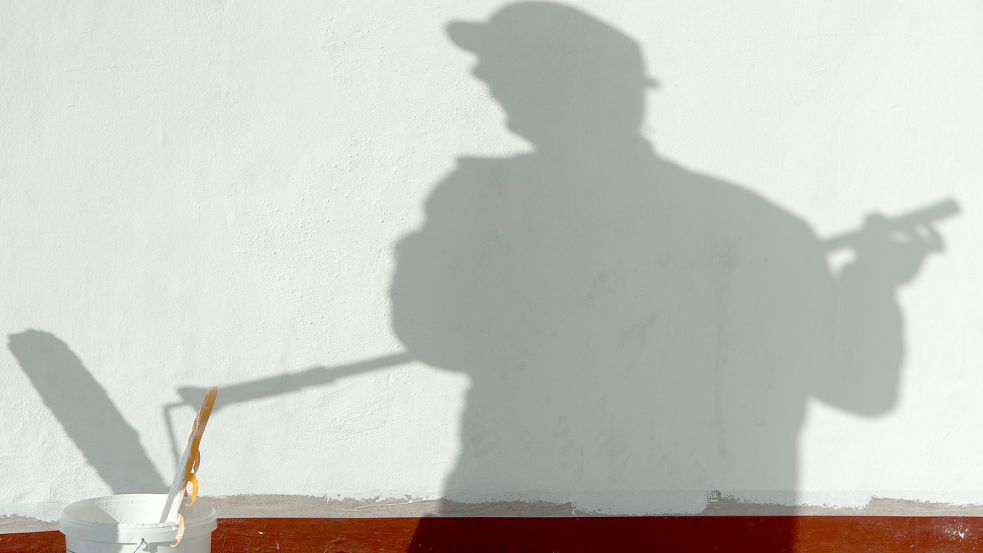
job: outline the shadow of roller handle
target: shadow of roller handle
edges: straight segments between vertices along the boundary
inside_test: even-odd
[[[313,387],[329,385],[340,378],[360,375],[397,366],[415,361],[415,357],[407,352],[396,352],[330,367],[316,366],[295,372],[280,374],[222,386],[222,399],[215,402],[214,411],[232,405],[279,396]],[[196,386],[181,386],[176,389],[182,401],[163,405],[163,416],[169,437],[172,454],[181,467],[184,463],[183,458],[178,456],[178,439],[171,416],[171,410],[198,405],[199,399],[208,392],[209,388]]]
[[[378,370],[389,368],[414,361],[416,357],[403,351],[331,367],[317,366],[294,372],[280,374],[222,386],[222,399],[215,404],[215,411],[231,405],[264,399],[298,391],[312,387],[328,385],[340,378],[355,376]],[[198,399],[208,390],[204,387],[194,386],[181,386],[176,389],[183,404],[192,407],[198,403]]]
[[[951,198],[944,200],[920,209],[898,216],[887,218],[886,222],[887,230],[907,231],[922,225],[930,224],[959,214],[961,210],[957,202]],[[828,252],[853,247],[864,231],[860,230],[840,235],[823,241],[824,248]]]

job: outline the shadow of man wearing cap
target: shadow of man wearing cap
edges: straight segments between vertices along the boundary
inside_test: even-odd
[[[657,155],[638,133],[648,81],[638,45],[623,33],[571,7],[534,2],[506,6],[485,23],[451,23],[447,32],[455,44],[478,55],[474,72],[504,109],[509,129],[532,143],[533,151],[507,158],[463,158],[426,201],[426,224],[397,245],[397,270],[391,287],[394,330],[411,353],[433,366],[467,374],[472,379],[461,423],[460,456],[445,485],[446,515],[453,503],[511,499],[568,505],[573,511],[618,514],[699,513],[707,507],[707,496],[734,494],[794,504],[797,479],[796,442],[808,397],[815,397],[860,415],[885,414],[896,401],[903,351],[901,314],[895,298],[897,287],[913,279],[926,255],[942,248],[938,236],[927,227],[893,237],[872,217],[854,245],[856,259],[836,275],[827,268],[825,247],[805,222],[745,188],[693,172]],[[439,524],[422,522],[412,550],[465,550],[442,540]],[[507,549],[511,537],[480,537],[480,551]]]

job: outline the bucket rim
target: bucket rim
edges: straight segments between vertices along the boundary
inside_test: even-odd
[[[162,509],[167,494],[116,494],[79,500],[66,506],[59,519],[59,530],[68,538],[107,543],[139,543],[142,538],[149,543],[173,543],[176,539],[178,528],[177,522],[155,523],[131,523],[88,520],[77,512],[86,507],[109,503],[141,503],[148,502],[159,503]],[[186,516],[184,539],[188,540],[210,534],[217,526],[216,510],[204,500],[198,500]]]

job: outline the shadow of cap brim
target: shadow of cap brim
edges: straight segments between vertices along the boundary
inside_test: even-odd
[[[460,48],[471,51],[478,52],[487,44],[487,24],[459,21],[452,21],[446,25],[446,32],[451,41]]]

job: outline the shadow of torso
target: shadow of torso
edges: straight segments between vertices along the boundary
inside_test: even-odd
[[[399,243],[392,291],[394,328],[409,350],[426,363],[469,375],[471,383],[462,420],[459,459],[446,482],[445,497],[460,501],[514,499],[572,503],[578,510],[611,513],[699,512],[705,507],[708,490],[788,492],[796,487],[796,440],[812,378],[828,356],[834,290],[821,245],[803,222],[745,189],[686,170],[655,155],[640,139],[635,146],[589,160],[563,159],[535,153],[504,159],[463,159],[427,201],[425,226]]]

